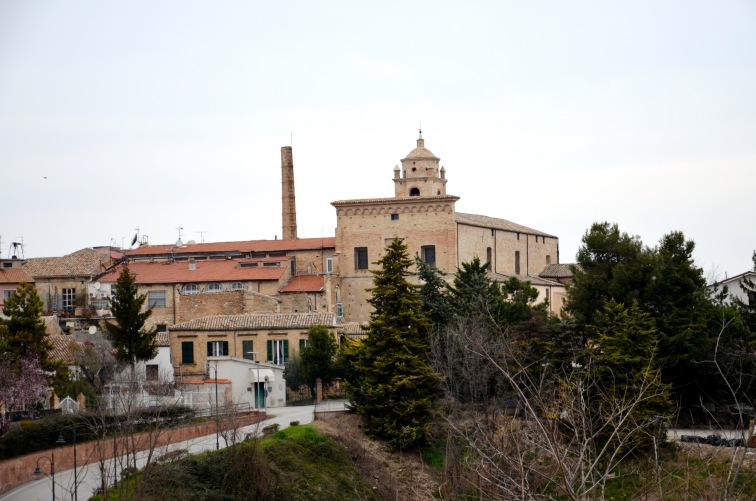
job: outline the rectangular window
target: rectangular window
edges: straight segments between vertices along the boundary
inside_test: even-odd
[[[63,309],[69,310],[73,309],[74,305],[76,289],[74,288],[62,288],[62,305]]]
[[[207,343],[207,353],[208,357],[212,356],[215,357],[224,356],[228,356],[228,348],[229,344],[228,341],[211,341]]]
[[[243,358],[249,360],[256,360],[256,355],[254,351],[254,341],[250,340],[242,340],[242,350]]]
[[[355,262],[355,269],[360,270],[368,270],[368,249],[365,247],[356,247],[354,251],[355,257],[354,256]]]
[[[300,352],[302,348],[309,345],[309,340],[307,339],[300,339],[299,342],[299,346]]]
[[[327,258],[326,261],[326,271],[325,269],[326,274],[332,274],[333,272],[333,258]]]
[[[167,332],[167,324],[156,324],[157,333],[158,332]]]
[[[756,307],[756,291],[747,291],[748,303],[750,307]]]
[[[282,366],[288,359],[288,340],[267,340],[267,362]]]
[[[12,268],[13,264],[14,263],[8,262],[4,262],[3,264],[3,268]]]
[[[424,262],[435,265],[436,259],[435,246],[431,245],[421,246],[421,258]]]
[[[159,290],[157,291],[148,291],[147,296],[147,302],[149,308],[164,308],[167,306],[166,301],[166,290]]]
[[[13,290],[4,290],[3,293],[3,297],[4,301],[12,297],[15,291]]]
[[[337,317],[342,318],[343,316],[343,303],[339,303],[336,303],[336,315]]]
[[[186,341],[182,343],[182,359],[181,364],[194,364],[194,360],[193,341]]]
[[[546,263],[547,265],[551,264],[551,257],[550,255],[546,255]]]
[[[519,275],[520,273],[520,251],[515,251],[515,273]]]
[[[491,247],[487,247],[486,256],[486,262],[490,264],[492,261],[492,249]]]
[[[159,377],[159,370],[157,364],[146,364],[146,381],[157,381]]]
[[[399,220],[399,214],[391,214],[391,220],[394,221]]]

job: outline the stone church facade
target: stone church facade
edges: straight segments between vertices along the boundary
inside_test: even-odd
[[[338,277],[334,301],[342,311],[344,321],[364,322],[369,319],[368,289],[372,286],[374,263],[384,255],[386,245],[396,237],[403,239],[410,253],[435,264],[451,278],[458,267],[476,257],[491,264],[491,278],[502,282],[512,276],[528,281],[539,290],[539,301],[548,300],[552,312],[557,313],[561,310],[565,289],[563,284],[538,276],[547,266],[559,263],[558,237],[499,218],[455,212],[455,204],[460,198],[446,193],[446,172],[439,159],[425,145],[421,135],[416,146],[393,171],[394,197],[337,201],[332,203],[337,213],[337,225],[335,238],[334,271]]]

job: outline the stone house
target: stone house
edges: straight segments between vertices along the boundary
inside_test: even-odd
[[[346,321],[364,322],[369,319],[368,289],[372,284],[372,264],[381,258],[388,243],[397,237],[402,238],[412,254],[427,262],[433,263],[451,277],[462,264],[476,258],[491,264],[491,278],[504,281],[513,276],[531,283],[539,292],[539,301],[548,300],[552,312],[557,313],[561,310],[565,295],[565,284],[538,274],[548,266],[559,263],[558,238],[554,235],[499,218],[455,212],[455,204],[460,198],[446,193],[446,169],[440,166],[440,159],[427,149],[421,135],[416,146],[393,171],[394,196],[389,198],[347,200],[332,202],[337,214],[335,269],[338,281],[334,286],[337,305]]]
[[[6,300],[13,295],[18,287],[22,283],[33,283],[34,280],[26,271],[19,267],[12,267],[0,267],[0,317],[3,317],[2,309]]]

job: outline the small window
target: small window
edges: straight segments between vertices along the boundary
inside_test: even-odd
[[[254,340],[242,340],[242,354],[244,359],[251,360],[256,360],[256,355],[254,351]]]
[[[13,263],[9,262],[4,262],[3,264],[3,268],[12,268]]]
[[[157,381],[159,377],[159,368],[157,364],[148,364],[145,366],[146,370],[146,381]]]
[[[252,258],[264,258],[268,255],[264,252],[254,252],[250,254]]]
[[[419,188],[418,188],[414,187],[416,188],[411,188],[409,194],[411,196],[420,196],[420,192]]]
[[[326,274],[332,274],[333,272],[333,258],[326,258],[326,263],[325,270]]]
[[[756,291],[747,291],[747,293],[748,303],[750,307],[756,307]]]
[[[194,364],[194,359],[193,342],[189,341],[186,341],[181,343],[182,349],[182,359],[181,364]]]
[[[368,270],[368,249],[365,247],[356,247],[355,250],[355,269],[360,270]]]
[[[492,249],[491,247],[487,247],[486,254],[486,262],[488,263],[492,263]]]
[[[394,221],[399,220],[399,214],[391,214],[391,220]]]
[[[339,303],[336,303],[336,315],[338,318],[342,318],[343,316],[343,303]]]
[[[210,357],[228,356],[229,350],[229,345],[228,341],[211,341],[207,343],[207,356]]]
[[[167,332],[167,324],[156,324],[157,333],[158,332]]]
[[[300,339],[299,342],[299,348],[301,352],[301,349],[309,345],[309,340],[307,339]]]
[[[520,273],[520,251],[515,251],[515,273],[519,275]]]
[[[551,257],[550,255],[546,255],[546,263],[547,265],[551,264]]]
[[[198,294],[200,291],[199,285],[195,284],[185,284],[182,290],[183,294]]]
[[[166,308],[166,290],[161,290],[159,291],[148,291],[147,296],[147,302],[149,308]]]
[[[264,268],[265,267],[280,267],[280,262],[267,262],[263,263]]]
[[[224,291],[220,283],[211,283],[206,286],[205,292],[210,293],[216,293]]]
[[[240,282],[233,282],[230,286],[229,288],[231,291],[242,290],[246,290],[246,285]]]
[[[421,259],[425,262],[429,264],[435,265],[436,261],[435,246],[431,245],[421,246]]]
[[[249,268],[258,267],[258,263],[256,262],[243,262],[241,263],[240,264],[240,268]]]

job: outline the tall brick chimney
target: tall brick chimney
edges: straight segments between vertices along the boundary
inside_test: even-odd
[[[297,239],[296,206],[295,201],[294,170],[293,163],[292,146],[283,146],[281,150],[282,174],[282,237],[284,240],[293,239]]]

